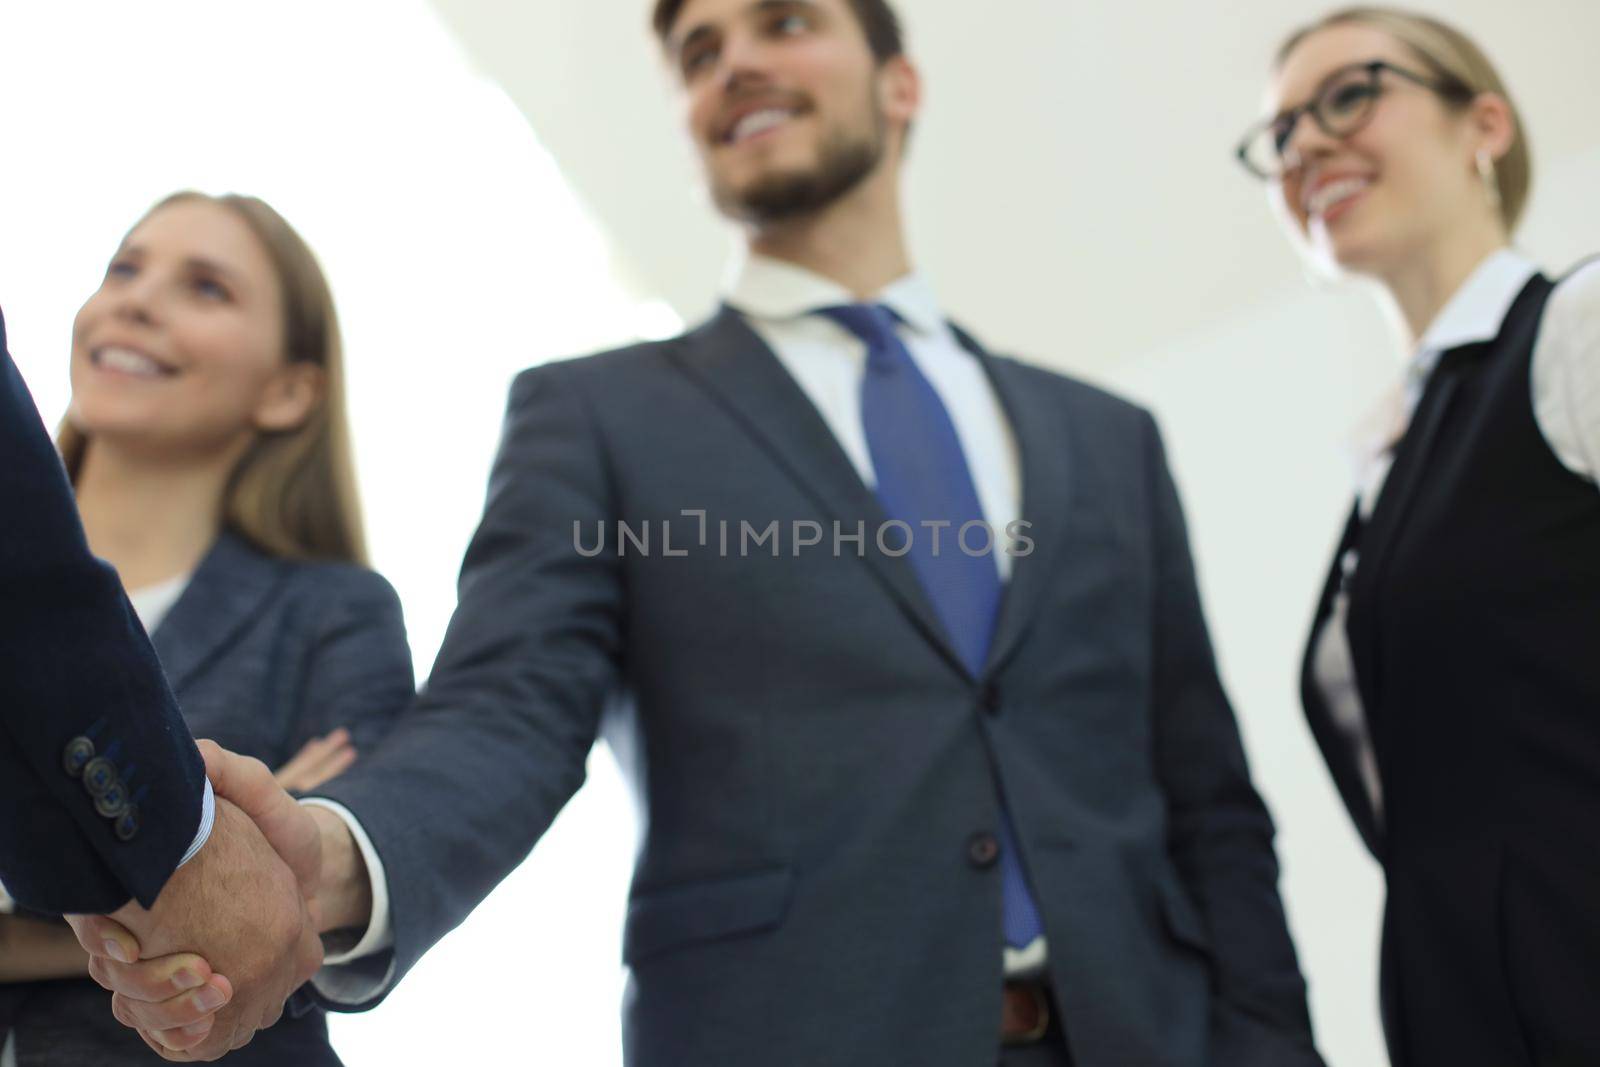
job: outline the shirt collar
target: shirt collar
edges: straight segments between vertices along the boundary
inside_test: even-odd
[[[1497,337],[1505,318],[1516,298],[1538,270],[1534,264],[1512,249],[1500,249],[1485,259],[1454,294],[1426,331],[1418,347],[1418,354],[1438,353],[1468,344],[1490,341]]]
[[[727,290],[726,302],[737,310],[754,318],[772,321],[794,320],[821,308],[856,303],[855,297],[841,285],[808,269],[767,256],[749,255],[737,265]],[[945,321],[931,288],[919,274],[912,272],[893,282],[874,297],[872,302],[885,304],[909,327],[921,334],[938,334],[946,329]]]

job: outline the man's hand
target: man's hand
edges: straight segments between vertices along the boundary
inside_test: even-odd
[[[119,1021],[139,1031],[150,1048],[176,1062],[218,1059],[278,1020],[286,999],[321,966],[314,901],[322,870],[322,832],[313,816],[284,793],[264,764],[229,753],[204,740],[200,745],[217,799],[217,820],[209,841],[191,861],[175,873],[150,912],[131,903],[109,917],[70,916],[81,943],[91,955],[91,976],[114,993],[113,1010]]]

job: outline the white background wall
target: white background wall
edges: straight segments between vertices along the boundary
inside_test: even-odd
[[[449,612],[454,570],[478,507],[507,377],[518,366],[695,318],[712,300],[729,240],[704,207],[646,34],[644,0],[497,2],[493,0],[306,0],[229,7],[176,0],[129,9],[111,2],[0,7],[0,110],[6,129],[0,175],[0,294],[16,355],[50,416],[63,410],[66,327],[122,231],[151,199],[181,185],[260,192],[298,224],[326,260],[347,326],[358,449],[377,561],[405,598],[420,670],[427,670]],[[918,257],[951,310],[997,347],[1109,384],[1158,410],[1186,499],[1215,637],[1261,787],[1279,822],[1285,896],[1308,977],[1320,1041],[1334,1067],[1382,1064],[1375,986],[1380,877],[1357,844],[1304,728],[1295,688],[1302,640],[1349,490],[1340,444],[1351,424],[1397,371],[1399,352],[1372,299],[1358,287],[1310,284],[1228,150],[1256,110],[1262,73],[1276,38],[1323,7],[1309,0],[1101,3],[1082,0],[902,1],[930,87],[909,184]],[[619,930],[634,833],[623,788],[603,751],[590,782],[528,862],[374,1014],[335,1022],[335,1039],[350,1065],[418,1062],[618,1063]],[[1434,0],[1417,5],[1455,20],[1487,44],[1528,114],[1540,172],[1522,246],[1555,270],[1599,248],[1600,134],[1590,116],[1600,77],[1587,52],[1600,33],[1600,5],[1588,0]]]

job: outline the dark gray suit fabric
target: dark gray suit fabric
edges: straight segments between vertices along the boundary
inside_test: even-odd
[[[150,907],[194,838],[201,816],[205,771],[151,648],[129,606],[114,572],[90,553],[63,466],[6,348],[4,321],[0,318],[0,798],[9,813],[0,820],[0,879],[19,902],[42,911],[100,913],[114,910],[133,898]],[[139,776],[127,782],[137,804],[138,829],[129,840],[120,840],[81,782],[67,772],[62,758],[69,742],[91,734],[99,752],[124,776],[136,765]]]
[[[343,564],[294,562],[262,555],[239,538],[223,535],[152,638],[193,734],[277,767],[309,740],[342,725],[350,730],[359,753],[372,752],[412,700],[414,675],[399,602],[388,582],[373,572]],[[87,980],[31,984],[26,990],[16,1016],[19,1067],[113,1067],[164,1063],[111,1015],[110,994]],[[338,1067],[320,1010],[285,1019],[227,1060],[242,1067]]]
[[[584,778],[585,759],[602,727],[641,802],[642,837],[626,927],[625,1051],[631,1065],[979,1064],[997,1059],[1001,991],[1000,872],[971,863],[970,839],[997,828],[997,784],[1009,801],[1048,933],[1053,977],[1077,1061],[1092,1065],[1275,1067],[1316,1064],[1301,978],[1278,896],[1272,824],[1251,783],[1235,722],[1214,666],[1176,493],[1152,418],[1131,405],[1052,373],[981,354],[1020,443],[1024,508],[1036,551],[1017,560],[984,677],[968,677],[946,641],[909,565],[873,543],[881,512],[816,409],[739,315],[726,310],[690,336],[526,371],[515,383],[484,517],[462,567],[459,607],[420,701],[378,754],[325,791],[361,818],[388,869],[398,978],[522,860]],[[830,530],[822,548],[738,551],[739,524],[814,520]],[[830,551],[832,521],[867,524],[864,550]],[[653,526],[652,551],[619,550],[615,522]],[[589,559],[575,547],[575,523],[588,550],[608,524],[606,550]],[[704,545],[685,508],[708,513]],[[718,520],[731,522],[730,551],[721,553]]]

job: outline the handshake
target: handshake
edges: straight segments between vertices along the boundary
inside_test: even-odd
[[[212,835],[196,855],[174,873],[150,911],[132,902],[110,916],[68,916],[80,944],[89,953],[91,977],[113,993],[113,1011],[119,1022],[137,1031],[153,1051],[174,1062],[212,1061],[248,1043],[258,1031],[276,1024],[289,997],[323,965],[322,932],[365,925],[371,909],[370,886],[361,856],[344,821],[330,810],[297,804],[265,765],[201,740],[200,747],[217,800]]]

